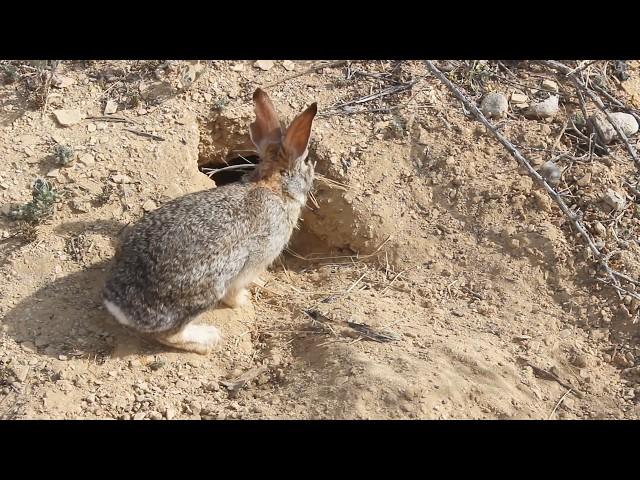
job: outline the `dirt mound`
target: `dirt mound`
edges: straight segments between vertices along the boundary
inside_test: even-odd
[[[0,206],[3,212],[30,200],[32,180],[43,175],[61,195],[51,215],[27,235],[14,220],[0,216],[0,325],[0,416],[14,418],[548,418],[630,418],[638,418],[636,307],[595,281],[590,261],[562,215],[484,128],[473,122],[420,62],[356,62],[315,69],[293,79],[280,61],[267,72],[247,62],[174,63],[93,62],[82,66],[63,62],[56,73],[74,81],[52,91],[45,116],[24,97],[21,82],[0,86]],[[251,94],[256,86],[276,83],[268,90],[285,123],[314,100],[321,106],[309,151],[320,175],[289,248],[253,290],[253,308],[242,311],[215,309],[206,320],[221,327],[226,339],[220,351],[206,357],[171,351],[137,338],[113,323],[100,302],[100,289],[120,231],[143,214],[184,193],[216,186],[200,169],[226,166],[254,153],[246,129],[252,118]],[[600,238],[617,256],[613,259],[637,277],[637,244],[615,236],[632,236],[639,223],[632,213],[612,217],[599,201],[609,188],[628,196],[622,182],[635,174],[621,147],[611,146],[612,155],[578,160],[558,159],[571,203],[581,207],[591,228],[597,220],[606,227]],[[513,109],[500,128],[540,166],[557,149],[570,149],[573,139],[564,135],[571,108],[551,121],[531,120]],[[466,78],[468,92],[494,91],[530,93],[548,73],[525,66],[515,70],[518,80]],[[63,128],[50,111],[78,109],[83,120]],[[75,158],[62,167],[52,154],[57,143],[73,147]],[[633,62],[625,89],[637,84],[638,68]],[[103,114],[108,100],[117,102],[116,115]],[[567,99],[569,86],[554,77]],[[294,62],[297,71],[308,69],[308,62]]]

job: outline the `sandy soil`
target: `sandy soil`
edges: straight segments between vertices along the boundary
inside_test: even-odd
[[[290,79],[316,62],[277,62],[265,71],[250,62],[100,62],[63,62],[56,70],[61,79],[49,90],[45,114],[22,78],[0,86],[0,365],[0,418],[226,419],[287,418],[410,419],[495,418],[639,418],[637,306],[598,281],[583,246],[559,210],[483,127],[465,115],[460,105],[420,62],[358,62],[319,69]],[[247,127],[252,118],[251,92],[277,82],[267,89],[284,119],[290,119],[314,100],[320,104],[310,149],[321,175],[289,248],[252,290],[253,305],[240,311],[223,308],[210,312],[208,320],[222,328],[227,341],[208,357],[169,350],[134,336],[115,324],[101,305],[100,290],[121,229],[171,198],[215,185],[201,170],[251,153]],[[557,160],[564,172],[560,186],[583,211],[591,229],[597,220],[607,226],[599,238],[612,253],[616,268],[639,275],[636,199],[623,185],[637,174],[622,145],[611,146],[612,155],[581,161]],[[534,94],[544,78],[556,80],[560,87],[561,111],[552,122],[528,119],[513,107],[500,128],[537,166],[576,143],[562,131],[568,116],[577,109],[570,84],[547,70],[526,64],[512,67],[514,77],[489,77],[476,92],[467,82],[467,92],[478,100],[485,91]],[[15,206],[29,201],[35,178],[44,176],[61,195],[51,216],[31,228],[6,216]],[[411,88],[354,105],[357,109],[397,108],[386,113],[335,114],[334,106],[414,80]],[[640,109],[639,66],[632,61],[629,80],[614,83],[616,96]],[[632,200],[618,218],[597,201],[608,187]],[[53,154],[56,143],[71,146],[75,153],[71,163],[61,167]],[[52,112],[62,109],[79,110],[82,120],[62,127]],[[103,119],[108,99],[117,103],[117,113]],[[35,76],[38,69],[21,68],[20,76]],[[542,372],[552,372],[562,384]]]

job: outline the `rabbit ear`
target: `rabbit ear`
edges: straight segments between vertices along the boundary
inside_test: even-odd
[[[296,159],[302,156],[306,153],[310,138],[312,122],[317,112],[317,103],[313,102],[305,111],[295,118],[287,130],[282,143],[284,149],[291,159]]]
[[[254,108],[256,116],[256,120],[250,124],[250,136],[252,141],[259,151],[263,148],[265,144],[272,143],[280,143],[282,136],[282,132],[279,120],[273,105],[267,94],[262,89],[258,88],[253,94]]]

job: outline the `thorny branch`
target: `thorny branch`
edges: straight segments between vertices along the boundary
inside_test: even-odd
[[[612,269],[608,263],[608,258],[598,249],[583,223],[580,215],[569,208],[561,197],[534,168],[528,160],[491,124],[477,107],[465,97],[463,93],[441,72],[435,66],[432,61],[426,60],[428,70],[449,89],[457,99],[461,101],[465,108],[473,114],[498,140],[521,165],[527,172],[551,197],[586,242],[595,260],[607,274],[619,295],[621,291],[640,301],[640,295],[621,287],[618,278],[630,279],[625,275]]]
[[[551,60],[547,60],[539,62],[544,65],[565,74],[570,78],[577,90],[584,92],[605,115],[607,119],[625,145],[635,164],[637,169],[640,170],[640,159],[635,149],[630,143],[618,123],[612,118],[610,113],[598,95],[590,89],[587,86],[570,68],[563,64],[563,63]]]

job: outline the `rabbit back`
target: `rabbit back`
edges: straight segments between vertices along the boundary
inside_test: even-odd
[[[251,281],[252,277],[274,261],[288,241],[300,210],[299,206],[290,206],[271,190],[244,184],[231,184],[226,186],[181,197],[144,216],[142,220],[128,231],[117,253],[111,273],[104,290],[104,298],[110,311],[122,322],[142,332],[159,332],[179,328],[199,313],[217,304],[229,288],[238,283]],[[120,310],[121,319],[114,311],[114,307]]]

